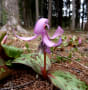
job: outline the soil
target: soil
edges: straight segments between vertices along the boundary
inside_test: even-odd
[[[75,32],[73,33],[68,31],[64,33],[66,34],[65,35],[69,37],[69,36],[74,35],[78,36],[82,38],[82,45],[81,45],[77,47],[79,49],[76,51],[74,51],[74,47],[70,46],[64,47],[64,50],[61,50],[58,48],[54,51],[52,55],[49,55],[50,58],[56,61],[54,63],[53,63],[50,71],[57,70],[62,70],[70,72],[75,75],[77,76],[77,78],[83,81],[88,85],[88,40],[87,31],[86,33],[84,32]],[[40,76],[37,74],[30,68],[26,66],[22,65],[14,65],[13,67],[13,71],[11,75],[3,80],[1,81],[0,82],[0,90],[61,90],[57,88],[52,85],[49,80],[45,80],[42,76]],[[12,33],[10,32],[8,36],[8,40],[7,40],[6,44],[11,45],[25,49],[25,44],[27,43],[27,42],[20,40],[14,37]],[[29,43],[28,42],[29,46],[29,47],[32,51],[30,52],[36,52],[38,51],[37,48],[41,39],[39,38],[41,37],[38,38],[34,40]],[[57,61],[56,60],[56,56],[61,56],[65,57],[69,56],[69,54],[72,50],[72,55],[71,59],[69,59],[65,61],[63,61],[63,60],[59,62]],[[25,36],[32,36],[33,34],[33,32],[30,32],[30,33],[23,35],[25,34],[20,34],[18,35]],[[54,31],[48,33],[50,34],[51,36]],[[25,50],[24,54],[25,53],[29,53]]]

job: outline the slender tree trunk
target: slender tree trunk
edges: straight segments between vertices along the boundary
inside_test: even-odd
[[[44,0],[44,6],[43,10],[44,12],[43,16],[46,17],[48,17],[48,0]]]
[[[72,30],[75,30],[75,19],[76,15],[75,8],[75,0],[72,0],[72,27],[71,25]]]
[[[62,17],[63,11],[62,13],[63,4],[63,0],[55,0],[56,9],[57,15],[57,24],[61,26],[62,26],[63,16]]]
[[[36,20],[38,20],[39,16],[39,5],[38,4],[39,0],[35,0],[36,10]]]
[[[88,0],[85,0],[86,5],[87,7],[86,6],[87,12],[86,10],[87,14],[87,22],[86,22],[84,30],[87,31],[88,31]]]
[[[43,12],[44,4],[44,0],[41,0],[41,15],[43,18]]]
[[[83,12],[82,19],[81,29],[83,29],[84,19],[84,18],[84,2],[82,6],[83,6],[83,11],[82,14]]]
[[[88,0],[87,1],[87,23],[88,21]]]
[[[4,8],[8,15],[8,20],[7,24],[2,27],[1,30],[3,30],[8,31],[13,29],[14,28],[19,31],[22,32],[26,33],[25,29],[22,28],[19,24],[20,19],[19,18],[19,13],[18,0],[3,0],[3,4]]]
[[[48,18],[50,26],[51,26],[51,22],[52,12],[52,0],[49,0],[49,4],[48,13]]]
[[[76,15],[75,22],[75,26],[76,28],[80,28],[80,11],[79,13],[80,7],[80,0],[76,0]]]
[[[26,0],[24,0],[23,3],[23,15],[24,23],[24,27],[27,27],[27,24],[26,19],[27,21],[26,16]]]
[[[2,4],[2,0],[0,0],[0,26],[2,26],[3,22],[2,11],[2,7],[3,9]]]

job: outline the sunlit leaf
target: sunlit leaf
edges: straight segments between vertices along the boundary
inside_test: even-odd
[[[26,65],[30,67],[36,72],[39,74],[42,74],[42,70],[44,66],[44,58],[43,54],[22,54],[24,55],[20,55],[22,56],[17,58],[13,61],[13,63],[17,63]],[[46,60],[46,70],[50,70],[49,69],[51,65],[50,59],[49,59],[47,55]]]
[[[68,72],[61,71],[57,70],[59,71],[52,72],[47,76],[49,77],[51,81],[54,85],[62,90],[87,90],[88,89],[87,85],[83,82],[79,80],[73,75]]]
[[[63,43],[63,47],[64,45],[65,47],[69,45],[70,44],[66,41],[64,41]]]
[[[27,43],[26,42],[25,46],[29,54],[31,51],[29,47],[29,44]]]
[[[6,34],[6,32],[1,33],[0,31],[1,35],[0,33],[0,44]]]
[[[68,38],[64,35],[61,36],[62,40],[66,40]]]
[[[23,50],[19,48],[13,47],[15,46],[10,46],[3,44],[2,45],[2,46],[7,56],[12,58],[16,58],[20,56],[23,52]]]
[[[72,58],[72,53],[70,52],[68,56],[68,58]]]
[[[26,48],[29,48],[29,44],[27,42],[25,45]]]
[[[64,62],[70,60],[66,57],[62,56],[56,56],[57,62],[59,63],[60,62]]]
[[[73,41],[77,40],[77,38],[78,37],[74,36],[72,38]]]

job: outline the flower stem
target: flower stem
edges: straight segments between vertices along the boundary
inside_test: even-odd
[[[46,66],[46,52],[44,50],[44,66],[43,73],[43,77],[46,78],[47,77]]]

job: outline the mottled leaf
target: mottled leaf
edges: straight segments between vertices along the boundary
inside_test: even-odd
[[[70,44],[66,41],[65,40],[62,44],[64,45],[62,46],[66,46],[65,47],[69,45]]]
[[[3,44],[2,45],[2,46],[7,56],[12,58],[16,58],[20,56],[23,52],[23,50],[19,48],[13,47],[15,46],[10,46]]]
[[[62,90],[87,90],[88,89],[87,85],[83,82],[79,80],[73,75],[68,72],[61,71],[57,70],[59,71],[52,72],[47,76],[49,77],[51,81],[54,85]]]
[[[1,33],[0,31],[1,35],[0,33],[0,44],[6,34],[6,32]]]
[[[61,36],[62,40],[66,40],[68,38],[64,35]]]
[[[22,56],[17,58],[12,62],[14,63],[18,63],[26,65],[30,67],[36,72],[39,74],[42,74],[42,70],[44,66],[44,58],[43,54],[23,54],[25,55],[20,55]],[[46,70],[50,70],[49,69],[51,65],[50,59],[49,59],[47,55],[46,60]]]

